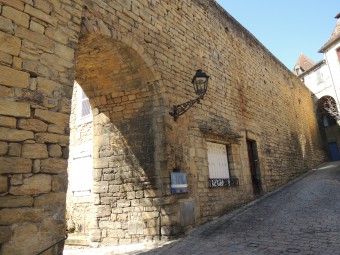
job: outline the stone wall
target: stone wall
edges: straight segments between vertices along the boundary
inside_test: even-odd
[[[246,139],[257,140],[263,190],[268,191],[309,170],[324,160],[310,93],[302,83],[295,77],[244,28],[212,0],[144,0],[140,1],[124,0],[109,1],[105,0],[0,0],[0,73],[1,156],[0,161],[1,202],[0,219],[1,254],[32,254],[62,238],[65,230],[65,195],[67,184],[68,130],[73,81],[75,77],[90,99],[94,112],[94,129],[93,218],[89,226],[90,241],[108,244],[123,243],[172,236],[212,219],[232,207],[253,199],[247,152]],[[208,188],[207,140],[229,144],[232,173],[240,182],[239,187],[221,188]],[[197,69],[203,69],[211,76],[208,91],[204,100],[174,122],[169,112],[174,104],[179,104],[195,97],[189,82]],[[187,194],[172,195],[170,191],[170,173],[175,169],[188,173],[189,190]],[[192,205],[194,218],[182,222],[183,215]],[[50,253],[59,255],[62,247],[56,247]]]
[[[0,0],[0,9],[0,127],[1,154],[0,163],[0,184],[1,190],[0,201],[0,254],[35,254],[64,237],[65,233],[65,206],[67,183],[67,176],[66,172],[68,154],[70,105],[75,68],[74,54],[80,28],[82,1],[78,1]],[[48,253],[60,254],[62,249],[60,245],[54,248]]]

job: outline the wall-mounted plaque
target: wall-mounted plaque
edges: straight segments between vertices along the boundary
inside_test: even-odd
[[[171,193],[173,194],[186,193],[188,192],[187,173],[173,172],[171,174]]]

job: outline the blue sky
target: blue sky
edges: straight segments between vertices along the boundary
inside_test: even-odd
[[[299,56],[301,52],[316,62],[323,59],[323,55],[317,52],[326,42],[332,33],[336,23],[335,17],[340,11],[340,0],[236,0],[216,0],[221,6],[247,29],[269,50],[284,64],[291,70]]]

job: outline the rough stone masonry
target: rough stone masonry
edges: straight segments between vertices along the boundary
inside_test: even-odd
[[[91,222],[88,234],[91,242],[101,244],[119,244],[170,237],[208,221],[234,206],[252,200],[253,194],[246,140],[256,141],[261,172],[262,189],[266,192],[309,170],[324,160],[325,156],[317,127],[310,91],[258,41],[213,0],[0,0],[0,254],[34,254],[65,237],[65,207],[67,183],[67,166],[72,89],[75,78],[90,99],[94,115],[94,163],[92,195],[93,201]],[[207,140],[228,145],[231,175],[239,179],[239,187],[208,188],[209,171],[207,156]],[[210,75],[208,93],[203,100],[175,122],[169,114],[173,105],[182,103],[195,97],[190,83],[196,69],[202,69]],[[188,174],[189,193],[175,195],[170,193],[170,173],[176,168]],[[188,204],[193,206],[194,212],[191,219],[185,222],[183,208]],[[45,254],[62,254],[62,245],[57,245]]]

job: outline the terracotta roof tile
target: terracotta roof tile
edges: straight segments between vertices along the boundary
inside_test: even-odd
[[[333,32],[331,36],[324,46],[318,51],[321,53],[322,53],[336,41],[339,39],[340,39],[340,13],[338,14],[337,14],[335,18],[338,19],[335,27]]]
[[[294,68],[293,72],[296,76],[297,74],[295,70],[297,66],[298,67],[301,68],[303,72],[307,71],[315,65],[315,62],[303,54],[301,54],[298,59],[294,67]]]

